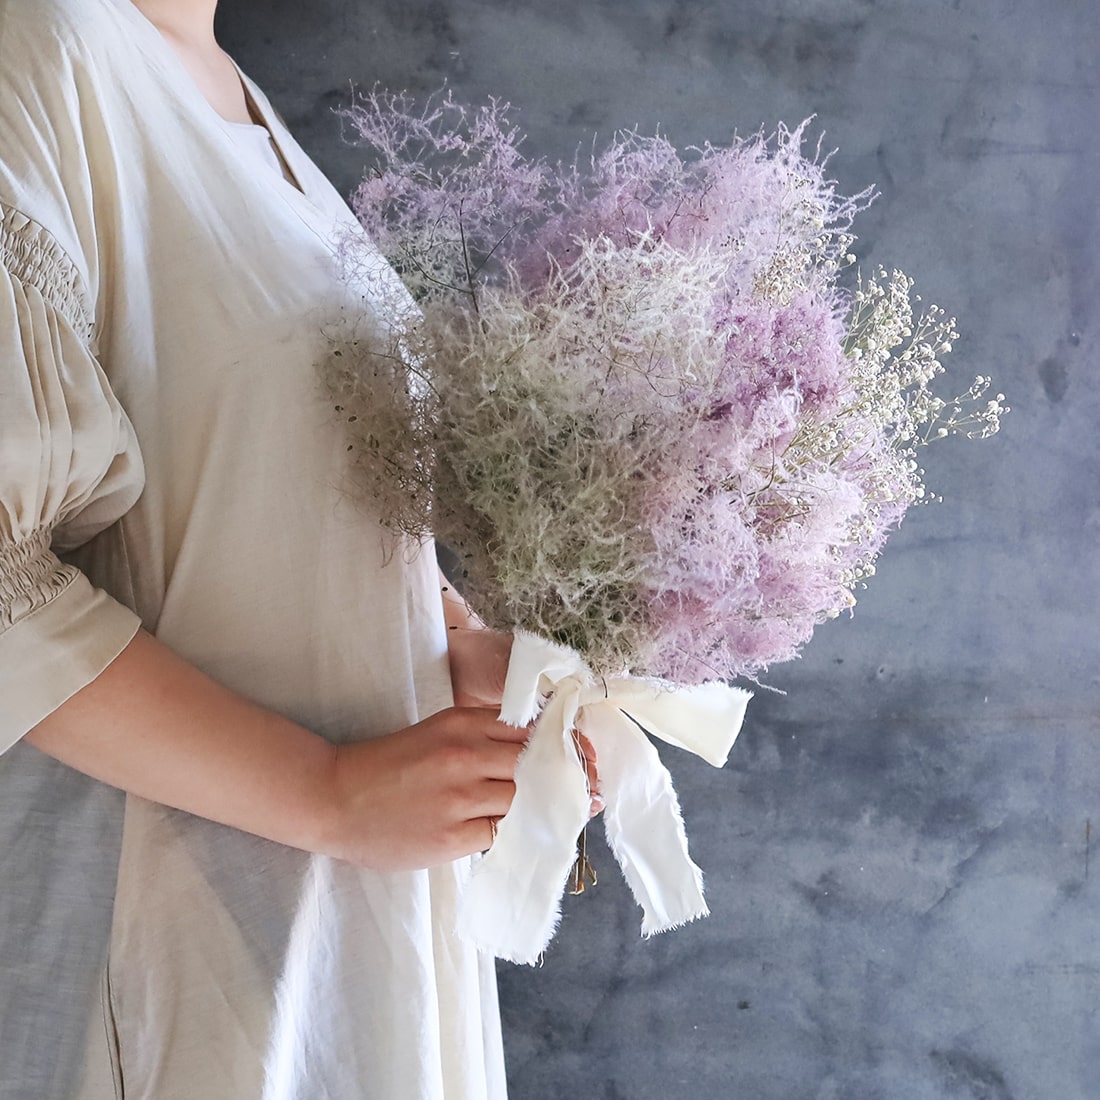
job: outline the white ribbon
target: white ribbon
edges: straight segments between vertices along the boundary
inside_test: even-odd
[[[607,840],[644,915],[641,934],[649,936],[706,915],[701,872],[689,857],[679,804],[669,775],[646,733],[692,752],[718,768],[724,765],[742,722],[751,693],[718,682],[686,687],[634,677],[596,678],[574,651],[519,632],[513,646],[499,719],[520,727],[539,717],[515,772],[516,794],[509,813],[500,821],[492,848],[476,864],[459,903],[457,932],[481,950],[518,963],[536,963],[554,934],[560,915],[560,900],[576,855],[576,839],[589,819],[590,796],[585,768],[574,743],[573,730],[581,732],[595,748]]]

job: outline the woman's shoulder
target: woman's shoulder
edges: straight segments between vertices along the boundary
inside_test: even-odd
[[[115,5],[129,0],[0,0],[0,200],[6,213],[0,224],[0,259],[5,267],[15,253],[37,256],[61,249],[69,256],[81,257],[94,239],[91,211],[93,202],[85,127],[90,123],[98,133],[104,128],[96,121],[118,65],[112,58],[111,36],[117,37],[122,11]]]
[[[70,65],[108,55],[120,40],[124,13],[120,5],[131,0],[0,0],[0,77],[15,78],[34,70],[36,61],[62,65],[61,73]]]
[[[128,0],[0,0],[0,165],[22,145],[58,154],[56,147],[68,131],[93,118],[107,102],[118,102],[117,87],[134,69],[131,20],[142,18]]]

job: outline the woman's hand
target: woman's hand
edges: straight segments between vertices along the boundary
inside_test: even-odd
[[[512,635],[488,630],[440,570],[439,577],[445,620],[448,630],[448,647],[453,694],[456,706],[500,707],[512,644]]]
[[[453,707],[389,736],[334,747],[331,810],[316,848],[354,863],[382,870],[416,869],[450,861],[488,848],[493,840],[495,822],[508,811],[515,793],[514,770],[530,730],[497,722],[494,711],[485,708]]]
[[[445,710],[389,736],[334,747],[331,808],[327,834],[318,839],[317,849],[358,864],[381,870],[417,869],[457,859],[491,847],[497,821],[508,812],[515,794],[514,771],[531,730],[500,723],[489,708],[458,707]],[[594,749],[585,737],[575,734],[577,748],[588,773],[593,815],[602,809]]]
[[[448,649],[452,686],[456,707],[492,707],[499,710],[503,694],[513,640],[512,635],[480,628],[452,627],[448,632]]]

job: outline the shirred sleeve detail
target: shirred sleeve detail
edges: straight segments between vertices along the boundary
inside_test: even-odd
[[[83,283],[75,264],[43,227],[16,209],[0,201],[0,264],[23,283],[39,289],[52,307],[69,325],[80,339],[89,343],[92,335],[91,306],[83,289]]]
[[[145,476],[134,432],[91,349],[94,320],[80,271],[42,226],[0,202],[0,752],[6,749],[96,676],[122,651],[140,627],[137,615],[92,585],[75,567],[61,562],[51,548],[52,537],[61,526],[85,539],[119,519],[139,497]]]

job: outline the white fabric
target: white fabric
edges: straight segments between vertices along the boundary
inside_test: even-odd
[[[458,932],[480,949],[520,963],[536,963],[553,935],[558,920],[560,899],[574,860],[577,836],[588,820],[590,796],[585,768],[574,742],[575,729],[591,742],[597,757],[607,839],[644,914],[641,933],[647,936],[707,915],[700,870],[690,859],[679,805],[669,775],[646,733],[697,754],[716,767],[723,766],[739,731],[751,693],[718,682],[685,687],[635,677],[595,677],[574,651],[521,632],[513,645],[500,718],[520,727],[530,722],[547,700],[516,771],[516,795],[509,813],[499,822],[493,847],[476,865],[459,904]]]
[[[227,128],[243,153],[252,156],[261,170],[275,171],[287,182],[296,187],[297,183],[281,156],[269,130],[264,125],[226,122]]]
[[[92,678],[125,646],[140,624],[226,685],[336,740],[388,733],[450,704],[446,639],[432,549],[415,556],[392,544],[368,512],[345,492],[341,427],[317,380],[316,364],[345,308],[362,323],[394,278],[381,261],[354,295],[337,276],[333,241],[356,226],[344,204],[280,124],[259,90],[246,85],[289,170],[286,179],[209,107],[163,39],[128,0],[0,0],[0,750],[0,838],[0,1094],[20,1097],[149,1100],[400,1100],[501,1097],[505,1091],[492,963],[451,934],[462,863],[409,874],[380,874],[313,857],[118,793],[52,764],[18,738]]]

